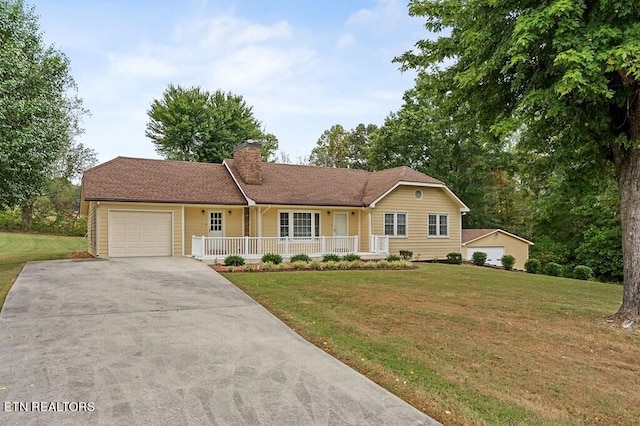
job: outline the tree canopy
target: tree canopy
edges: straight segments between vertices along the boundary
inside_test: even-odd
[[[34,199],[40,194],[47,183],[56,173],[56,167],[64,162],[64,157],[73,143],[73,138],[81,131],[79,125],[80,117],[87,112],[77,96],[75,83],[70,74],[69,60],[63,53],[45,44],[39,29],[38,21],[33,8],[26,7],[21,0],[0,0],[0,207],[22,206],[27,218]]]
[[[332,126],[329,130],[325,130],[318,140],[309,158],[309,163],[317,166],[350,168],[361,169],[369,169],[368,154],[370,148],[373,143],[373,138],[377,131],[377,126],[372,124],[366,125],[360,124],[350,131],[345,130],[340,124]]]
[[[251,107],[247,105],[242,96],[219,90],[211,93],[198,87],[187,88],[170,84],[161,98],[153,101],[147,113],[149,118],[145,135],[152,140],[158,153],[168,159],[177,160],[219,163],[232,156],[234,147],[244,140],[251,139],[261,142],[263,150],[263,159],[268,160],[278,149],[278,141],[275,136],[264,132],[260,121],[255,118]]]
[[[618,313],[620,319],[637,319],[640,312],[640,171],[640,3],[623,0],[560,0],[551,2],[503,0],[442,0],[438,1],[412,0],[409,5],[410,15],[425,17],[427,30],[437,34],[436,38],[420,40],[415,49],[397,58],[403,69],[416,69],[424,83],[439,92],[437,99],[468,106],[466,120],[478,126],[480,133],[504,140],[518,135],[518,149],[536,162],[543,162],[549,172],[563,167],[568,175],[605,176],[608,162],[613,164],[619,192],[625,287],[623,301]]]

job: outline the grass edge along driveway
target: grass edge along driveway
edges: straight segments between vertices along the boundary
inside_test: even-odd
[[[426,264],[414,271],[364,271],[292,272],[224,274],[234,283],[304,337],[436,419],[447,424],[634,424],[640,416],[640,362],[637,357],[640,349],[640,332],[622,330],[606,325],[604,318],[616,311],[621,300],[622,286],[467,266]]]
[[[18,233],[0,232],[0,310],[9,291],[25,264],[30,261],[64,259],[69,252],[81,252],[86,251],[86,239],[79,237]]]

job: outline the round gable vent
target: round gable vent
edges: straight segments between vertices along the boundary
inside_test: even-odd
[[[422,191],[420,190],[416,190],[414,194],[416,199],[422,199],[423,195]]]

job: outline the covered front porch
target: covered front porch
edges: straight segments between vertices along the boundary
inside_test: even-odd
[[[326,254],[337,254],[342,255],[350,253],[358,254],[364,260],[382,259],[389,255],[389,237],[372,235],[368,242],[369,251],[360,251],[361,243],[359,236],[346,236],[292,237],[212,237],[192,235],[191,256],[207,263],[222,263],[227,256],[232,255],[242,256],[248,262],[259,262],[264,254],[269,253],[280,254],[286,261],[296,254],[305,254],[314,259],[320,259]]]

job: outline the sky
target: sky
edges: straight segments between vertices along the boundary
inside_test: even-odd
[[[65,53],[71,62],[71,73],[78,85],[78,93],[92,114],[84,118],[85,133],[77,140],[96,151],[100,163],[119,156],[159,158],[152,141],[145,137],[148,109],[154,99],[160,99],[168,84],[178,84],[184,87],[198,86],[211,92],[219,89],[242,96],[266,131],[278,137],[279,147],[294,163],[308,156],[323,132],[336,123],[350,130],[360,123],[381,125],[390,113],[400,108],[404,91],[412,87],[415,74],[400,72],[392,59],[410,49],[427,34],[421,19],[407,16],[407,0],[171,0],[25,0],[26,4],[34,7],[46,43]]]

